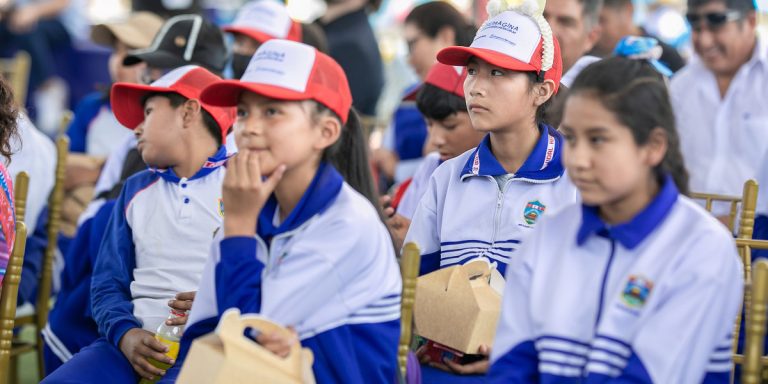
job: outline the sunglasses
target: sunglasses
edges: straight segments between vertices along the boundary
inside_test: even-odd
[[[734,10],[729,10],[724,12],[715,12],[699,14],[697,13],[687,13],[686,18],[693,29],[697,31],[702,29],[704,21],[709,29],[718,29],[728,22],[739,20],[742,16],[742,12]]]

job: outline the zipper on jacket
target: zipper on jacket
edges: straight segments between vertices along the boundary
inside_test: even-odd
[[[605,269],[599,296],[597,316],[595,322],[595,333],[597,332],[597,328],[603,311],[604,299],[605,291],[607,283],[608,277],[615,254],[616,243],[615,240],[611,239],[611,249],[607,264]]]
[[[496,207],[495,210],[492,235],[489,248],[488,247],[484,253],[494,248],[496,239],[499,230],[501,214],[503,207],[504,199],[506,191],[513,179],[512,177],[505,182],[504,186],[499,188],[497,195]],[[492,178],[494,183],[498,184],[494,177]]]

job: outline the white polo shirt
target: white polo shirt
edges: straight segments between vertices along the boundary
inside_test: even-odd
[[[699,60],[695,58],[672,78],[670,91],[685,164],[690,174],[690,191],[736,195],[741,195],[744,181],[757,177],[761,161],[768,148],[768,47],[758,39],[752,58],[739,69],[724,97],[721,97],[714,74]],[[720,215],[728,213],[728,205],[716,205],[713,213]]]

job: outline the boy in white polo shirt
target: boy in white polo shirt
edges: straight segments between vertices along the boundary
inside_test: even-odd
[[[147,357],[171,364],[172,360],[164,355],[167,347],[155,340],[153,333],[168,315],[168,303],[178,292],[196,291],[214,233],[222,222],[221,188],[226,154],[223,143],[235,116],[232,108],[215,107],[198,101],[203,88],[221,78],[198,66],[185,66],[172,71],[150,85],[118,83],[112,89],[113,108],[119,122],[136,130],[139,151],[150,168],[127,179],[110,219],[94,269],[91,290],[93,316],[103,337],[82,350],[44,381],[59,382],[75,379],[91,382],[109,377],[112,383],[135,383],[140,377],[153,378],[165,373],[149,363]]]

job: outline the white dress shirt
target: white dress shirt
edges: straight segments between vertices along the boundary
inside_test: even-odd
[[[757,177],[760,167],[760,162],[768,149],[768,48],[758,39],[752,58],[739,69],[732,81],[724,97],[721,97],[715,76],[700,60],[695,59],[672,78],[670,91],[685,163],[690,175],[690,191],[736,195],[741,195],[744,182],[748,179]],[[728,212],[727,204],[713,207],[713,214],[722,215]]]

